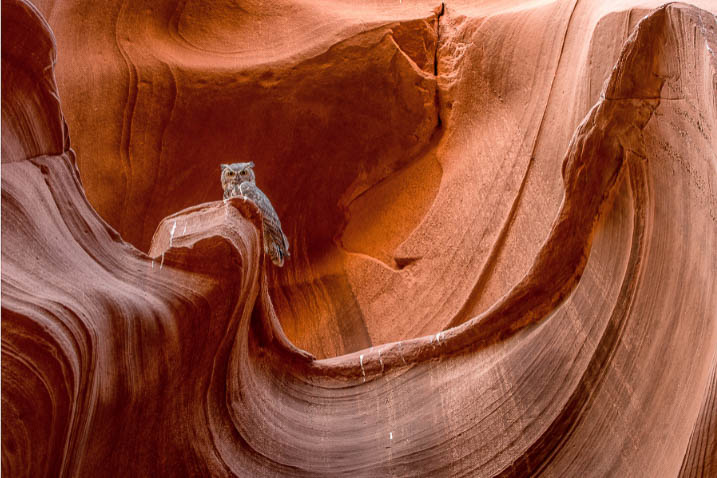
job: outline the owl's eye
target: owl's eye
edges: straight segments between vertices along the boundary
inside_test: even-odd
[[[233,171],[229,171],[228,174],[228,176],[234,176],[235,174],[235,172]]]
[[[242,170],[240,174],[242,175],[240,176],[245,176],[247,175],[247,171],[246,170]]]

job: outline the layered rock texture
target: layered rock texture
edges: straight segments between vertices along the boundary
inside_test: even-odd
[[[557,476],[717,477],[717,7],[712,0],[662,5],[652,1],[388,1],[300,0],[174,1],[2,0],[2,473],[6,476]],[[221,202],[219,163],[255,161],[258,185],[270,196],[290,240],[292,256],[280,270],[263,256],[259,210],[239,197]]]

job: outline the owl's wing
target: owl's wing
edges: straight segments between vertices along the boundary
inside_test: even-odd
[[[258,206],[262,213],[263,219],[263,228],[265,243],[265,249],[274,263],[278,266],[283,266],[284,258],[289,256],[289,244],[285,235],[282,230],[279,218],[267,196],[257,187],[250,183],[246,183],[242,190],[244,195]]]

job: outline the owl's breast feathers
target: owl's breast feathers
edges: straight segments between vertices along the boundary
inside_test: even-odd
[[[236,182],[232,183],[228,183],[224,189],[223,197],[225,200],[234,197],[238,197],[242,196],[240,189],[240,183]]]
[[[264,248],[274,264],[280,267],[283,266],[284,258],[289,256],[289,244],[285,235],[282,230],[280,221],[269,199],[255,184],[249,182],[245,182],[240,185],[236,185],[229,194],[229,197],[236,196],[243,196],[252,201],[262,212],[263,222]],[[228,193],[225,190],[225,198]]]

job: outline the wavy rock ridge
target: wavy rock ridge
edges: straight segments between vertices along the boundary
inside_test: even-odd
[[[717,21],[709,4],[635,7],[625,2],[548,2],[355,5],[341,2],[139,3],[37,2],[2,0],[2,472],[10,476],[578,476],[714,476],[717,472],[717,80]],[[292,240],[292,259],[281,271],[264,263],[257,208],[239,199],[220,201],[217,165],[237,157],[255,160],[260,186],[269,193]]]

